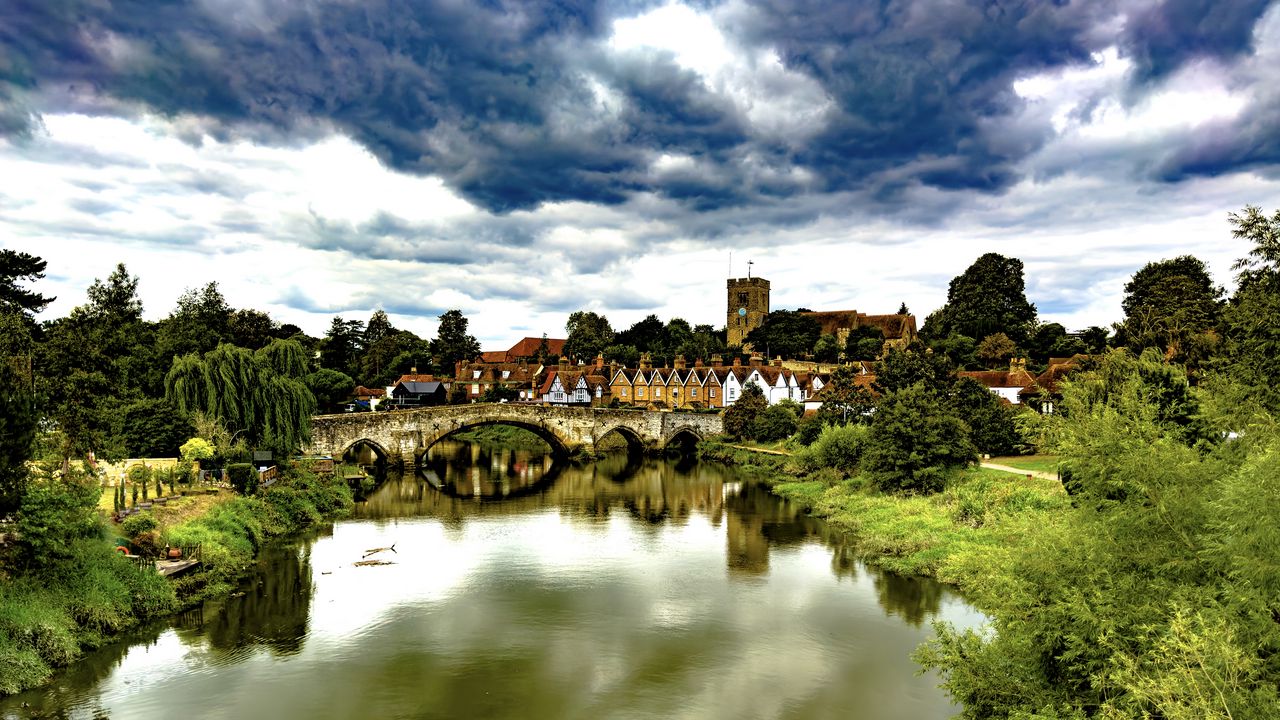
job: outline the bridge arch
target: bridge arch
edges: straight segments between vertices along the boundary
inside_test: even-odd
[[[686,445],[698,443],[705,439],[703,432],[698,428],[688,425],[682,425],[675,428],[669,433],[663,446],[663,450],[677,445]]]
[[[555,431],[540,424],[511,418],[484,418],[478,420],[462,422],[453,427],[425,436],[418,452],[425,453],[436,443],[460,432],[480,427],[494,425],[505,425],[520,428],[531,432],[548,444],[552,451],[552,455],[563,455],[568,453],[570,448],[569,443]]]
[[[381,462],[388,462],[392,460],[393,456],[386,447],[374,440],[366,437],[361,437],[353,440],[348,443],[335,455],[335,459],[341,461],[351,452],[363,446],[370,448]]]
[[[625,441],[629,453],[643,451],[645,447],[645,441],[635,429],[623,424],[616,424],[595,435],[594,442],[598,449],[602,443],[607,445],[610,438],[616,435]]]

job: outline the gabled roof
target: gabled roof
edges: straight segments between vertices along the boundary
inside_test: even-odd
[[[405,374],[398,378],[395,384],[410,382],[432,382],[436,380],[433,374]]]
[[[417,395],[429,394],[433,394],[443,389],[443,383],[436,381],[429,382],[410,381],[397,383],[397,388],[403,388],[406,392]]]

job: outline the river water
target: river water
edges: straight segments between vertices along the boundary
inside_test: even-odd
[[[620,455],[583,466],[560,466],[541,454],[447,442],[436,445],[423,472],[384,481],[351,516],[312,536],[268,548],[236,596],[135,634],[64,671],[47,687],[0,701],[2,717],[145,718],[793,718],[946,718],[956,713],[931,674],[919,675],[908,654],[928,637],[934,617],[971,627],[981,617],[960,598],[936,582],[884,573],[855,561],[839,536],[729,468],[690,460],[635,459]],[[370,549],[392,547],[367,557],[391,564],[356,567]]]

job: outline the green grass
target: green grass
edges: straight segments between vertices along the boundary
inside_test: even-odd
[[[989,462],[1034,472],[1058,473],[1059,456],[1051,455],[1030,455],[1028,456],[1004,456],[991,458]]]
[[[505,448],[537,450],[544,450],[549,448],[548,444],[534,433],[528,430],[515,426],[495,424],[470,429],[453,434],[449,439]]]
[[[809,479],[775,483],[773,491],[806,507],[834,527],[846,531],[858,554],[868,561],[900,573],[930,576],[961,587],[970,587],[999,571],[1010,553],[1016,553],[1024,538],[1058,519],[1069,502],[1058,483],[974,467],[958,474],[944,492],[926,496],[885,494],[868,488],[856,478],[833,485]]]

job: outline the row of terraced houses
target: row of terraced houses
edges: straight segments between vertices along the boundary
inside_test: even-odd
[[[598,356],[593,364],[573,365],[562,359],[558,365],[543,368],[525,363],[497,363],[487,362],[459,363],[455,381],[464,384],[469,398],[478,398],[496,384],[504,385],[517,392],[520,401],[568,405],[623,405],[678,409],[723,408],[736,402],[746,384],[753,383],[760,387],[771,404],[787,399],[803,403],[816,395],[828,380],[827,373],[795,371],[781,367],[780,363],[767,364],[759,357],[725,363],[716,355],[708,365],[697,359],[690,367],[683,357],[676,357],[672,367],[653,367],[646,353],[634,369],[606,363]]]

